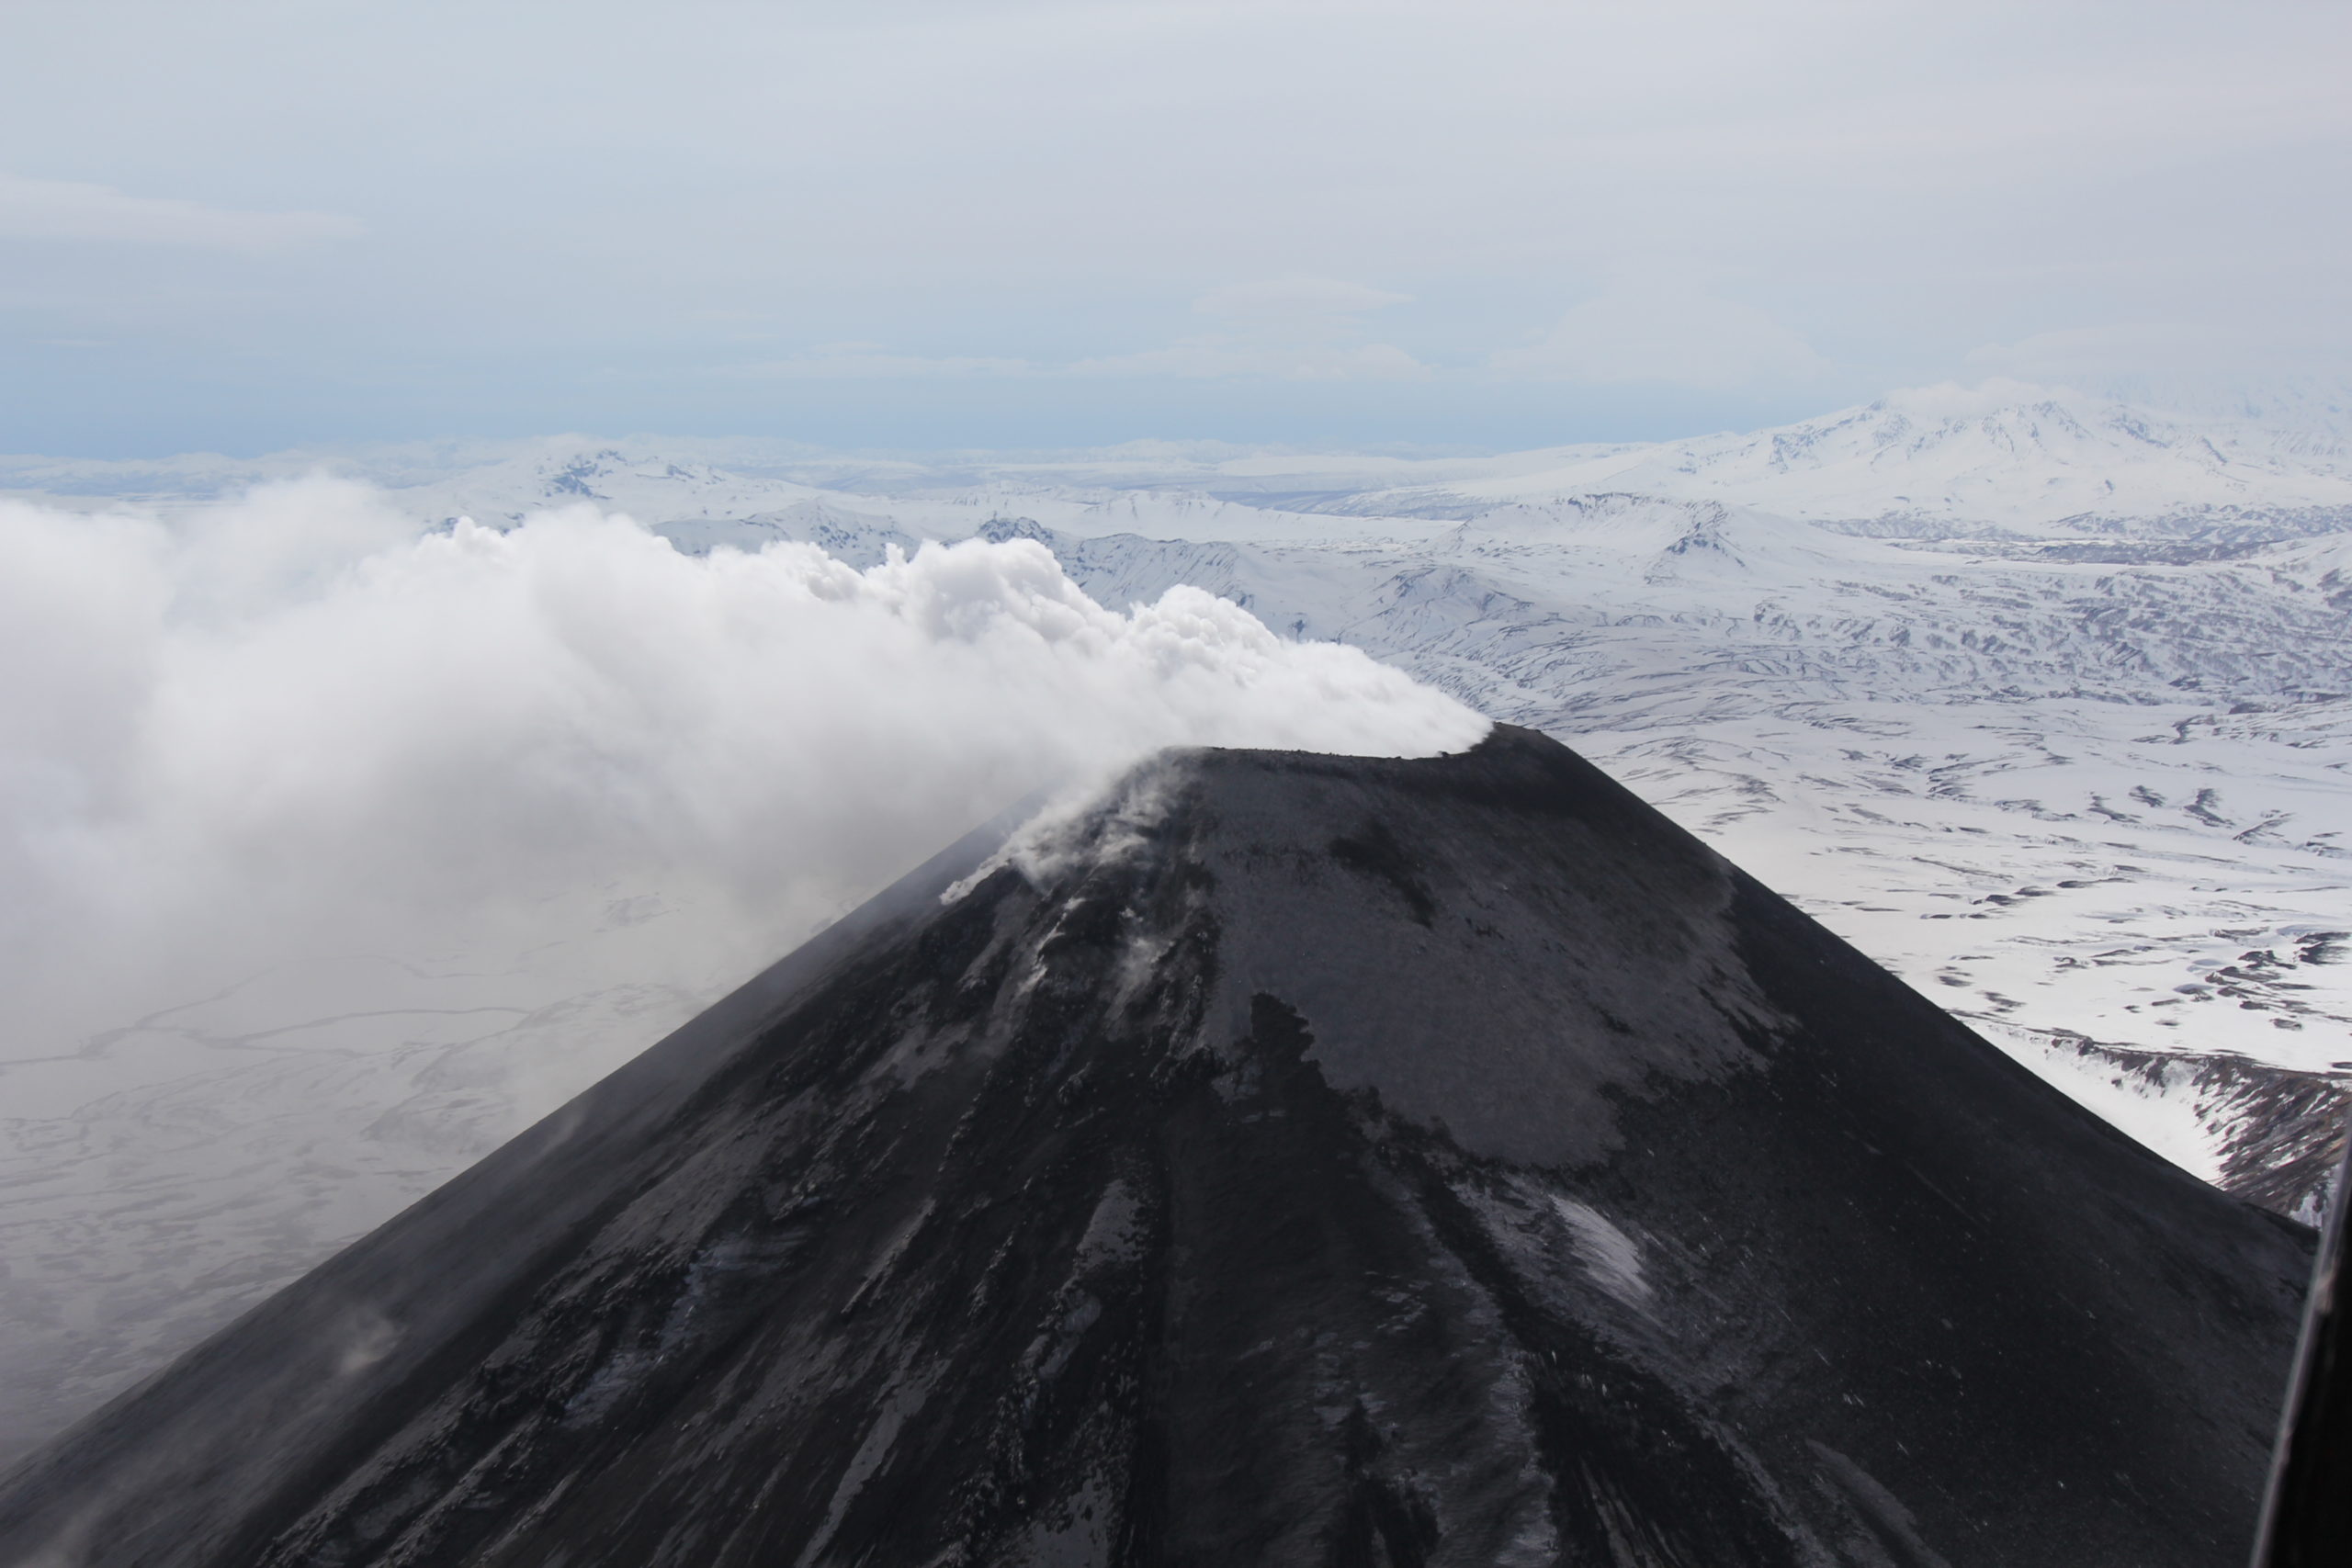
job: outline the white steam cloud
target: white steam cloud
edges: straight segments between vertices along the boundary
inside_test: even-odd
[[[572,940],[633,898],[688,911],[600,952],[649,979],[737,977],[1039,784],[1102,775],[1168,744],[1270,746],[1397,756],[1462,750],[1487,728],[1475,713],[1349,648],[1284,642],[1236,605],[1185,587],[1121,614],[1092,604],[1035,543],[936,545],[860,573],[805,545],[689,558],[631,522],[584,509],[545,514],[507,534],[464,524],[424,536],[378,493],[312,479],[173,520],[0,505],[0,802],[8,830],[0,851],[0,1061],[69,1053],[90,1032],[235,985],[252,973],[363,953],[412,960],[487,943],[513,953]]]

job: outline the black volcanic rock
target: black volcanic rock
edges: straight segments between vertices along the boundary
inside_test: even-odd
[[[2236,1568],[2248,1547],[2312,1247],[2308,1234],[2203,1187],[2077,1108],[1551,740],[1507,728],[1463,757],[1400,761],[1224,751],[1163,758],[1050,855],[941,898],[989,849],[960,845],[546,1122],[62,1438],[0,1487],[0,1562],[198,1565],[1270,1564]]]

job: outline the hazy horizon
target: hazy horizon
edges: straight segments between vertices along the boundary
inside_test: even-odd
[[[295,472],[318,464],[409,462],[427,470],[498,460],[538,450],[600,446],[674,455],[756,472],[763,467],[869,463],[933,468],[967,461],[1009,465],[1155,457],[1214,463],[1261,457],[1385,458],[1405,461],[1462,459],[1583,447],[1663,446],[1799,427],[1871,407],[1904,406],[1939,420],[2046,401],[2132,408],[2196,424],[2236,421],[2325,438],[2325,451],[2352,439],[2352,378],[2287,376],[2263,381],[2220,378],[2120,378],[2079,385],[2037,385],[1997,378],[1887,389],[1846,406],[1818,408],[1773,423],[1660,427],[1664,434],[1611,437],[1572,432],[1527,442],[1412,439],[1252,439],[1160,434],[1096,443],[933,446],[887,442],[824,443],[781,432],[548,428],[496,434],[458,431],[290,444],[106,452],[0,450],[0,492],[10,491],[9,478],[43,464],[135,470],[215,462],[250,466],[254,472]]]

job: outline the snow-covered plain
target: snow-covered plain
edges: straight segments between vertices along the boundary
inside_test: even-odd
[[[2288,422],[2179,416],[2030,388],[1910,392],[1775,432],[1477,458],[1296,455],[1158,443],[1089,454],[864,458],[750,442],[594,441],[123,465],[0,458],[0,489],[97,513],[132,500],[162,515],[321,467],[377,485],[418,525],[508,524],[581,502],[636,517],[688,552],[808,540],[860,568],[934,539],[1036,537],[1097,601],[1116,608],[1187,582],[1233,598],[1287,637],[1351,643],[1500,718],[1550,729],[2075,1096],[2183,1166],[2287,1212],[2313,1213],[2352,1064],[2352,447],[2340,408]],[[616,886],[567,942],[533,950],[356,954],[341,973],[264,972],[85,1039],[18,1049],[0,1077],[1,1450],[37,1439],[447,1176],[701,1005],[733,972],[628,972],[647,931],[685,919],[690,891]]]

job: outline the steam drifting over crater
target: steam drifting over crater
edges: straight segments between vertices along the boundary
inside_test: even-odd
[[[1236,604],[1187,586],[1120,611],[1094,604],[1034,541],[932,546],[860,572],[804,544],[689,557],[628,519],[583,507],[541,514],[503,534],[465,522],[421,537],[373,491],[314,479],[275,486],[174,519],[0,504],[0,655],[20,676],[0,700],[0,804],[9,829],[0,875],[14,1056],[70,1049],[81,1034],[210,992],[268,965],[359,952],[416,959],[481,944],[520,953],[661,908],[623,960],[648,975],[723,984],[973,824],[1042,785],[1085,787],[1161,746],[1191,743],[1416,756],[1464,749],[1486,731],[1484,718],[1350,647],[1283,641]]]

